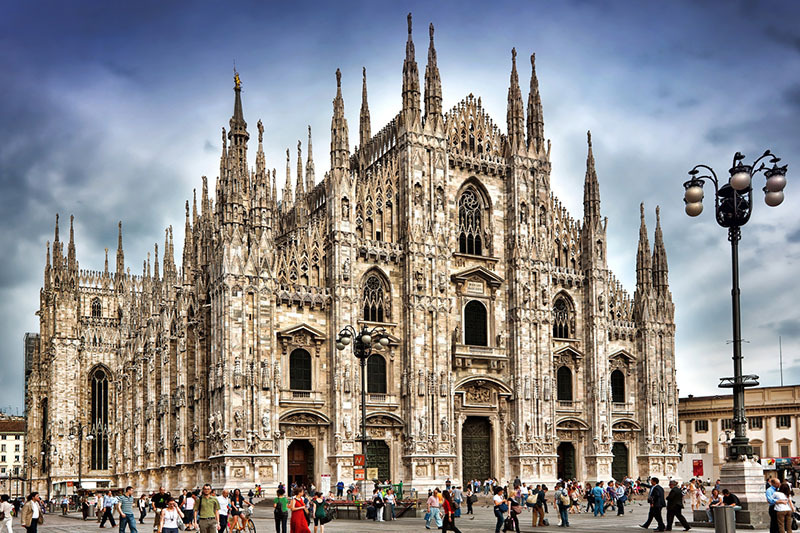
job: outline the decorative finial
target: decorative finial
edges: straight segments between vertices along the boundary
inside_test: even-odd
[[[433,42],[434,38],[434,27],[433,23],[430,23],[429,26],[429,34],[431,43]]]
[[[591,149],[592,145],[592,141],[591,132],[589,129],[587,132],[588,145]]]
[[[311,127],[312,126],[308,125],[308,133],[310,139],[311,136]]]
[[[657,225],[660,225],[660,206],[657,205],[656,208],[656,213]]]
[[[257,123],[257,128],[259,133],[258,142],[261,143],[263,142],[263,137],[264,127],[262,121],[259,119]]]
[[[512,50],[512,61],[514,65],[515,67],[516,65],[516,59],[517,53],[515,47],[513,47]]]
[[[290,160],[290,151],[288,147],[286,150],[287,165]]]
[[[300,156],[301,152],[301,141],[299,140],[298,139],[297,144],[298,156]]]
[[[412,33],[412,14],[410,11],[407,16],[408,31],[409,37]]]
[[[233,68],[234,72],[234,75],[235,89],[241,89],[241,82],[238,71],[237,71],[235,63],[235,59],[234,62]]]
[[[644,221],[645,215],[644,206],[644,202],[640,203],[640,216],[642,221]]]
[[[535,53],[532,53],[531,56],[531,65],[533,70],[535,70]]]
[[[362,80],[365,81],[366,81],[366,68],[364,65],[362,68]]]
[[[337,88],[340,88],[341,86],[341,72],[339,68],[337,68],[336,72]]]

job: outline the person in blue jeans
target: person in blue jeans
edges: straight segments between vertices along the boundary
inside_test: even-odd
[[[561,522],[560,527],[569,527],[568,512],[571,502],[568,492],[561,482],[556,484],[554,494],[554,500],[558,510]]]
[[[119,529],[119,533],[124,533],[127,525],[129,527],[131,533],[138,533],[136,525],[136,520],[134,516],[133,506],[135,499],[133,495],[133,487],[127,486],[123,495],[117,498],[117,502],[116,509],[120,516]]]
[[[504,490],[500,487],[495,487],[495,494],[493,497],[494,513],[497,520],[495,533],[500,533],[503,528],[506,513],[508,512],[508,504],[504,496]]]
[[[603,487],[603,481],[598,481],[592,491],[594,498],[594,515],[595,517],[599,514],[604,517],[605,510],[604,499],[605,495],[605,491]]]

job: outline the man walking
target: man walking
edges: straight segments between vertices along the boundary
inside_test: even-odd
[[[666,504],[664,494],[664,490],[659,484],[659,479],[653,476],[650,480],[651,484],[650,492],[648,497],[648,501],[650,504],[650,509],[646,523],[640,525],[641,528],[647,529],[654,518],[658,524],[656,531],[665,531],[665,527],[661,513]]]
[[[154,511],[154,520],[153,531],[159,531],[161,520],[161,514],[167,506],[167,503],[171,496],[168,492],[167,494],[165,487],[161,486],[159,489],[158,493],[153,494],[150,501]]]
[[[667,497],[667,515],[666,530],[671,532],[674,519],[677,519],[683,527],[685,532],[691,529],[682,513],[683,505],[683,494],[675,479],[669,481],[670,491]]]
[[[620,482],[616,482],[616,498],[618,513],[617,511],[617,516],[624,515],[624,505],[627,500],[627,489],[624,483]]]
[[[595,486],[592,490],[592,495],[594,499],[594,514],[595,518],[599,513],[603,517],[605,513],[605,505],[604,500],[605,496],[605,492],[603,488],[603,481],[598,481]]]
[[[228,494],[229,496],[228,490],[223,489],[220,496],[216,496],[220,506],[219,514],[220,526],[219,532],[224,533],[227,528],[228,515],[229,503]]]
[[[99,527],[104,529],[105,523],[108,519],[113,527],[117,526],[113,515],[113,510],[116,506],[118,502],[117,498],[114,497],[112,492],[108,490],[108,492],[103,498],[102,505],[103,503],[103,513],[101,521]]]
[[[127,525],[130,529],[131,533],[138,533],[134,516],[133,507],[134,499],[132,486],[127,486],[124,493],[117,500],[116,509],[119,514],[120,520],[119,533],[124,533]]]
[[[206,483],[203,487],[201,496],[199,502],[197,515],[198,519],[199,533],[216,533],[220,528],[220,505],[219,501],[213,493],[210,484]]]
[[[776,478],[770,478],[768,487],[766,490],[766,499],[769,505],[770,527],[770,533],[778,533],[779,530],[776,511],[774,509],[776,502],[774,495],[780,486],[780,481]]]
[[[28,496],[28,500],[21,510],[21,525],[26,528],[26,533],[37,533],[38,525],[43,523],[43,518],[40,505],[41,500],[38,492],[33,492]]]

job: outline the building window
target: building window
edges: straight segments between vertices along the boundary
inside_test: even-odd
[[[612,403],[625,403],[625,378],[623,372],[617,369],[611,373],[611,381]]]
[[[761,457],[761,446],[753,446],[753,452],[755,456]]]
[[[17,455],[15,457],[15,461],[17,464],[20,460],[20,457],[21,456]]]
[[[757,417],[749,417],[748,420],[748,424],[750,429],[762,429],[763,427],[763,418],[759,416]]]
[[[776,423],[778,428],[790,428],[791,426],[791,417],[788,415],[778,415]]]
[[[0,473],[5,473],[6,471],[6,467],[0,467]]]
[[[557,399],[560,401],[573,401],[572,380],[572,372],[567,366],[561,366],[557,372]]]
[[[367,362],[367,392],[371,394],[386,394],[387,390],[387,384],[386,379],[387,375],[386,370],[386,362],[383,356],[379,354],[372,354]]]
[[[466,345],[481,346],[487,346],[488,335],[487,332],[487,309],[480,301],[472,300],[465,305],[464,312],[464,341]]]
[[[20,445],[16,444],[18,445],[15,445],[15,450],[13,451],[18,452],[20,451]]]
[[[383,322],[390,317],[389,301],[384,288],[384,284],[378,275],[374,274],[369,274],[365,281],[363,292],[363,320],[373,322]]]
[[[102,306],[99,298],[94,298],[91,303],[91,314],[93,318],[98,318],[102,317]]]
[[[2,445],[0,445],[0,451],[4,452],[8,451],[6,449],[6,445],[4,444]]]
[[[732,430],[733,428],[733,419],[723,419],[722,421],[721,419],[721,424],[722,430]]]
[[[560,295],[556,300],[553,307],[553,337],[561,339],[569,339],[574,332],[573,327],[571,308],[566,298]]]
[[[787,444],[781,444],[780,447],[780,457],[786,458],[785,457],[790,457],[790,446]]]
[[[91,442],[90,466],[92,470],[108,470],[108,437],[106,432],[108,421],[109,382],[107,373],[103,368],[97,367],[90,376],[91,402],[91,416],[92,426],[95,431],[95,437]]]
[[[299,390],[310,391],[312,387],[312,378],[311,357],[308,351],[301,349],[296,349],[291,353],[289,362],[290,366],[290,389],[295,390]]]
[[[696,420],[694,424],[695,432],[707,432],[708,430],[709,425],[707,420]]]
[[[6,461],[6,457],[7,456],[4,455],[0,456],[0,462],[1,462],[5,463]]]
[[[483,245],[482,214],[483,204],[479,193],[472,187],[468,187],[462,194],[458,201],[459,217],[459,226],[458,230],[459,238],[459,252],[464,254],[479,255],[483,255]]]
[[[700,454],[704,454],[707,453],[707,449],[706,445],[697,445],[696,448],[696,453]]]

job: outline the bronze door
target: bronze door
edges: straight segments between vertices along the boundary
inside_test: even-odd
[[[558,456],[557,473],[559,479],[564,480],[572,479],[576,477],[575,450],[573,443],[569,442],[563,442],[558,445],[557,452]]]
[[[289,486],[294,483],[308,487],[313,479],[314,473],[314,454],[313,447],[309,441],[305,440],[295,440],[289,445],[288,452],[288,480]]]
[[[468,417],[462,427],[462,482],[466,483],[473,479],[484,480],[491,477],[491,430],[488,418],[484,417]]]
[[[613,479],[620,481],[624,479],[628,473],[628,448],[623,442],[614,442],[612,449],[613,456],[612,467],[612,475]]]
[[[367,450],[366,465],[367,469],[374,468],[378,468],[378,480],[381,482],[391,478],[390,463],[390,450],[388,445],[383,441],[369,441],[367,444]]]

